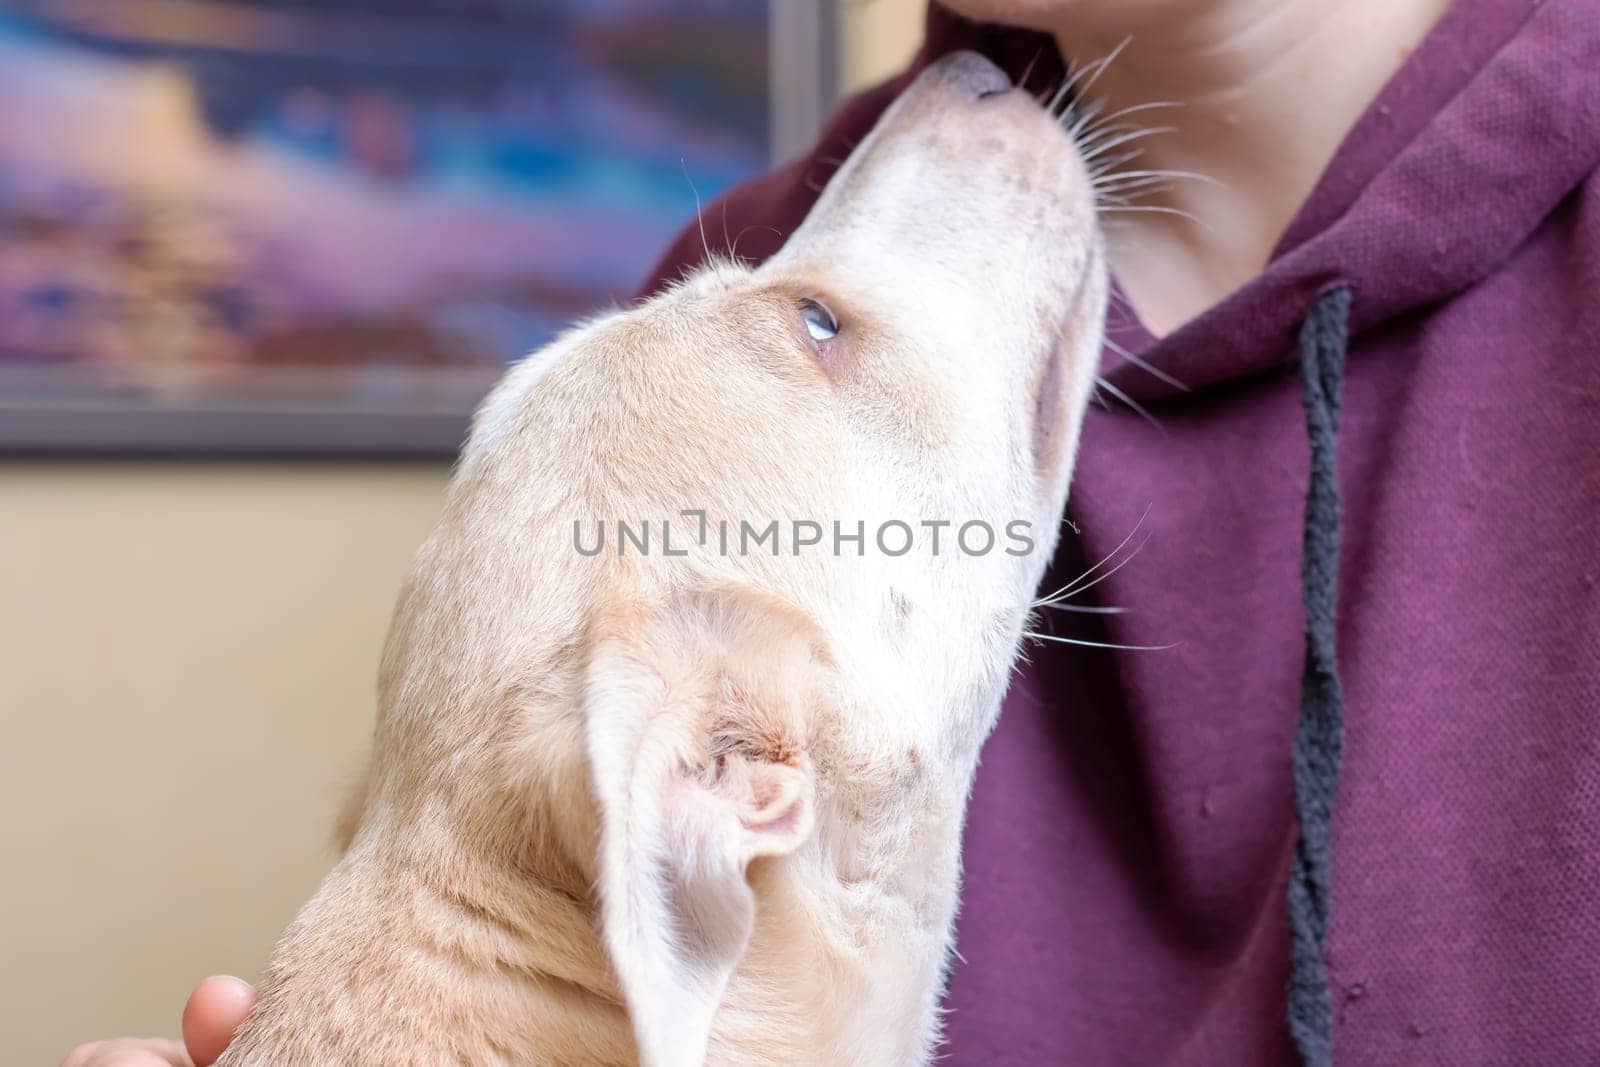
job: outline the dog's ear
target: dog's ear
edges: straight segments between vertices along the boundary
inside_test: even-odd
[[[599,883],[604,941],[621,984],[644,1067],[702,1063],[712,1020],[729,977],[744,954],[754,922],[755,899],[745,874],[752,859],[791,854],[810,839],[814,817],[814,780],[805,740],[818,701],[825,699],[826,655],[808,619],[768,598],[742,591],[685,595],[659,610],[610,612],[595,624],[586,680],[586,737],[592,784],[600,815]]]

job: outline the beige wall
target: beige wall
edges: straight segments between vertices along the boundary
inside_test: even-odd
[[[175,1033],[183,1000],[196,978],[219,970],[254,976],[278,933],[327,868],[331,819],[367,742],[379,645],[402,572],[435,515],[447,475],[444,465],[0,463],[0,871],[0,1065],[53,1064],[74,1041],[120,1033]],[[881,80],[898,69],[920,41],[922,4],[916,0],[842,0],[843,79],[847,90]]]
[[[76,1040],[117,1033],[176,1032],[177,1014],[194,979],[216,971],[255,974],[274,939],[327,867],[330,822],[371,731],[377,656],[400,576],[436,513],[447,473],[444,465],[213,465],[90,463],[0,464],[0,822],[0,1064],[51,1064]]]

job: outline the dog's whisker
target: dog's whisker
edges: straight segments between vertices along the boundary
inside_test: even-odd
[[[1128,116],[1154,109],[1184,107],[1180,101],[1153,101],[1125,107],[1091,120],[1093,114],[1086,112],[1079,116],[1068,130],[1076,141],[1090,140],[1113,127],[1129,128],[1138,126],[1137,123],[1118,121]]]
[[[1153,184],[1106,191],[1097,189],[1095,196],[1097,212],[1109,208],[1128,208],[1146,206],[1145,200],[1154,195],[1170,192],[1171,186],[1165,183]]]
[[[1115,60],[1126,48],[1132,42],[1132,34],[1123,38],[1108,54],[1094,64],[1094,71],[1078,90],[1079,95],[1085,95]]]
[[[1181,108],[1186,106],[1183,101],[1173,100],[1157,100],[1126,106],[1106,116],[1107,122],[1124,116],[1150,110],[1169,108]]]
[[[1069,61],[1064,77],[1052,100],[1049,112],[1055,116],[1057,106],[1066,102],[1062,109],[1063,114],[1073,110],[1073,102],[1085,96],[1088,90],[1132,40],[1131,35],[1124,38],[1109,52],[1099,59],[1079,65],[1076,61]]]
[[[1104,191],[1097,191],[1095,199],[1097,210],[1106,207],[1124,207],[1135,206],[1137,201],[1147,197],[1169,191],[1170,185],[1153,185],[1128,190]]]
[[[1177,128],[1169,126],[1157,126],[1153,127],[1137,127],[1121,132],[1103,141],[1081,150],[1086,161],[1091,161],[1113,148],[1146,137],[1177,132]]]
[[[1075,594],[1074,587],[1104,566],[1119,554],[1138,533],[1148,516],[1153,505],[1148,505],[1140,517],[1126,536],[1105,556],[1078,576],[1061,587],[1055,592],[1032,602],[1030,606],[1037,607],[1053,603]]]
[[[738,259],[738,244],[742,237],[752,229],[765,230],[781,238],[783,237],[783,232],[776,227],[760,224],[750,224],[741,229],[731,242],[731,256],[737,263]]]
[[[1091,185],[1098,205],[1108,205],[1127,208],[1155,206],[1170,207],[1170,205],[1152,205],[1136,202],[1152,196],[1170,191],[1176,181],[1185,180],[1200,181],[1219,186],[1223,184],[1207,176],[1185,171],[1166,171],[1150,169],[1133,171],[1112,171],[1091,178]]]
[[[1035,604],[1035,608],[1048,608],[1062,603],[1066,600],[1079,595],[1112,576],[1129,563],[1149,541],[1151,535],[1147,534],[1126,556],[1109,569],[1090,580],[1084,581],[1090,571],[1062,592]]]
[[[1138,158],[1144,154],[1145,148],[1139,147],[1108,157],[1102,157],[1096,160],[1090,170],[1091,181],[1114,173],[1117,168]]]
[[[1124,304],[1118,303],[1110,303],[1108,307],[1107,326],[1108,330],[1116,330],[1138,326],[1139,322],[1138,316]]]
[[[1062,107],[1071,88],[1071,77],[1064,79],[1051,96],[1048,103],[1045,107],[1047,113],[1058,118],[1057,111],[1058,107]],[[1069,110],[1071,105],[1066,105]]]
[[[1169,650],[1178,646],[1177,642],[1161,645],[1128,645],[1036,633],[1025,631],[1023,636],[1029,639],[1094,648],[1124,651],[1150,651],[1155,652]]]
[[[1144,126],[1118,123],[1096,131],[1095,136],[1078,144],[1084,159],[1092,163],[1097,163],[1113,148],[1154,135],[1176,132],[1177,127],[1165,126]]]
[[[1063,603],[1048,603],[1041,605],[1042,609],[1087,614],[1110,615],[1117,615],[1126,613],[1127,609],[1119,606],[1109,606],[1079,605]]]
[[[1029,61],[1015,84],[1024,89],[1038,60],[1042,52],[1042,48],[1036,50],[1033,56]]]
[[[1130,213],[1145,212],[1174,215],[1185,219],[1199,225],[1210,227],[1198,217],[1187,211],[1162,205],[1131,205],[1118,208],[1123,213]]]
[[[1130,178],[1147,179],[1145,178],[1191,180],[1221,186],[1222,182],[1208,175],[1187,170],[1151,168],[1147,169],[1107,172],[1104,176],[1107,180]]]
[[[1139,321],[1137,314],[1125,298],[1120,297],[1116,299],[1108,299],[1108,312],[1121,316],[1112,323],[1108,314],[1108,327],[1113,328],[1120,328],[1137,325]]]
[[[1059,93],[1069,93],[1076,85],[1080,79],[1086,75],[1093,61],[1089,63],[1081,63],[1075,60],[1069,62]]]
[[[1068,109],[1060,118],[1065,121],[1067,114],[1071,114],[1071,121],[1065,125],[1069,134],[1075,141],[1082,136],[1086,128],[1097,121],[1104,107],[1103,101],[1094,100]]]
[[[1187,385],[1167,372],[1155,366],[1110,338],[1103,338],[1104,345],[1118,355],[1125,361],[1145,371],[1168,385],[1185,392],[1191,391]],[[1131,307],[1127,310],[1132,311]]]
[[[1113,175],[1093,184],[1092,187],[1098,196],[1115,195],[1120,196],[1141,195],[1160,190],[1170,189],[1172,184],[1170,180],[1163,177],[1146,177],[1132,178]]]
[[[1150,128],[1132,123],[1100,123],[1092,131],[1073,138],[1082,153],[1088,153],[1103,141],[1116,133],[1130,132]]]
[[[1132,140],[1158,132],[1164,133],[1177,131],[1178,127],[1169,125],[1158,126],[1132,123],[1117,122],[1098,126],[1074,141],[1082,151],[1097,158],[1104,155],[1108,149],[1122,143],[1116,139],[1121,135],[1137,133],[1138,137],[1127,138]]]
[[[1109,154],[1123,145],[1157,133],[1170,132],[1167,128],[1131,128],[1120,132],[1118,137],[1102,145],[1092,146],[1086,150],[1081,150],[1081,156],[1090,172],[1092,180],[1103,181],[1119,173],[1116,169],[1135,159],[1144,146],[1126,153]]]
[[[1136,171],[1110,172],[1092,180],[1091,185],[1097,195],[1111,193],[1122,195],[1148,195],[1153,192],[1170,190],[1177,181],[1190,180],[1220,184],[1204,177],[1186,172]]]
[[[704,224],[701,199],[692,177],[688,173],[685,157],[680,157],[680,167],[694,198],[696,219],[706,264],[710,266],[720,274],[721,268],[715,263],[709,244]]]
[[[1108,301],[1114,307],[1119,307],[1131,311],[1132,307],[1126,296],[1114,290],[1108,291]]]
[[[1106,390],[1140,416],[1153,427],[1161,429],[1160,423],[1144,408],[1124,391],[1103,378],[1098,378],[1096,385]]]
[[[1104,210],[1109,213],[1150,213],[1171,215],[1185,219],[1205,229],[1209,232],[1216,233],[1215,228],[1203,220],[1188,211],[1163,205],[1114,205]]]

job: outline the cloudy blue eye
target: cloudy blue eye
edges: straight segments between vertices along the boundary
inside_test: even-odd
[[[801,314],[809,336],[815,341],[822,342],[835,338],[839,329],[837,321],[829,309],[817,301],[806,299],[800,302]]]

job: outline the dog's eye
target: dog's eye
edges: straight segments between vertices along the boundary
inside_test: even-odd
[[[829,309],[821,303],[811,299],[805,299],[800,302],[800,311],[808,333],[813,340],[819,342],[830,340],[838,334],[839,330],[837,320]]]

